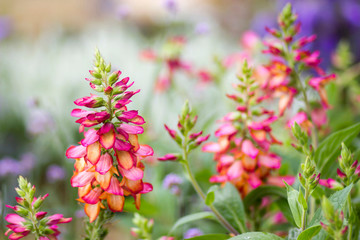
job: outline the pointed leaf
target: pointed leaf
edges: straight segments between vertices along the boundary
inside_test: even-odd
[[[214,187],[210,188],[209,192],[214,190],[215,195],[215,199],[213,205],[230,224],[240,233],[246,232],[247,230],[245,223],[246,221],[246,216],[244,206],[242,200],[238,191],[232,184],[228,183],[223,187],[219,188]]]
[[[340,153],[340,148],[342,141],[347,145],[351,143],[354,138],[359,134],[360,130],[360,122],[347,128],[333,133],[323,140],[317,149],[315,153],[315,161],[318,169],[321,173],[323,178],[327,178],[331,176],[331,174],[335,173],[334,168],[330,167],[337,161],[335,161]]]
[[[297,239],[298,240],[310,240],[320,232],[321,228],[321,226],[317,225],[319,226],[315,226],[308,228],[302,232],[300,234]]]
[[[224,240],[229,239],[229,235],[223,234],[206,234],[208,235],[197,236],[197,237],[189,238],[186,240]]]
[[[284,239],[276,235],[270,233],[256,232],[249,232],[231,238],[228,240],[281,240]]]
[[[183,225],[191,222],[200,220],[205,219],[216,219],[213,214],[212,212],[199,212],[197,213],[185,216],[177,220],[177,221],[174,225],[170,231],[170,233],[174,231],[179,227]]]
[[[347,198],[353,186],[353,184],[352,184],[347,187],[341,190],[336,192],[329,197],[329,200],[332,204],[334,208],[335,209],[339,210],[343,209],[346,204]],[[324,221],[325,218],[324,218],[321,207],[320,209],[319,207],[315,213],[308,226],[315,226],[320,224],[320,221]]]
[[[298,200],[299,198],[299,192],[290,186],[285,182],[287,190],[288,198],[288,202],[294,219],[297,226],[298,227],[300,228],[301,227],[302,215],[304,210],[303,209]]]

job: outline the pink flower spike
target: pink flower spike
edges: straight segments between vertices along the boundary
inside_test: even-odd
[[[174,161],[178,159],[178,156],[177,156],[173,154],[167,154],[162,157],[158,158],[159,161]]]
[[[255,159],[257,156],[259,152],[260,151],[256,148],[255,148],[253,144],[250,140],[246,139],[245,139],[242,144],[241,148],[242,152],[246,153],[245,154],[253,159]]]
[[[175,130],[171,129],[165,124],[164,125],[164,126],[169,135],[174,139],[176,138],[177,134]]]
[[[67,149],[66,153],[66,157],[69,158],[74,158],[72,159],[80,158],[84,157],[86,154],[86,147],[82,146],[83,145],[80,145],[76,146],[71,146]]]
[[[345,178],[346,176],[346,174],[342,172],[338,167],[337,169],[337,175],[341,178]]]

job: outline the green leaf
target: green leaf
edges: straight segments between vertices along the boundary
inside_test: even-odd
[[[287,190],[287,196],[289,205],[295,222],[298,228],[302,227],[301,226],[302,216],[304,210],[303,209],[298,200],[299,198],[299,192],[290,186],[285,182]]]
[[[336,163],[335,159],[337,158],[340,153],[340,148],[342,141],[347,145],[349,145],[355,137],[359,134],[360,130],[360,122],[347,128],[333,133],[323,140],[317,149],[315,153],[315,160],[318,170],[322,173],[322,177],[326,178],[330,177],[332,173],[334,173],[336,168],[331,168],[334,163]]]
[[[288,203],[287,199],[281,198],[275,201],[276,204],[284,215],[287,220],[294,226],[296,226],[296,224],[294,220]]]
[[[276,235],[270,233],[256,232],[249,232],[231,238],[228,240],[282,240],[284,239]]]
[[[287,193],[285,189],[286,188],[283,188],[275,186],[261,186],[253,190],[244,198],[243,202],[246,209],[250,209],[248,208],[255,203],[256,203],[257,200],[261,200],[263,197],[268,196],[278,196],[285,199],[287,198]]]
[[[198,212],[200,213],[196,213],[189,215],[185,216],[177,220],[177,221],[174,225],[170,231],[170,233],[177,229],[178,227],[191,222],[200,220],[205,219],[215,219],[215,218],[212,212]]]
[[[187,240],[224,240],[229,239],[229,235],[223,234],[206,234],[208,235],[197,236],[197,237],[190,238]]]
[[[306,200],[302,192],[302,191],[299,192],[299,196],[298,200],[301,205],[305,211],[308,209],[307,201]]]
[[[228,222],[240,233],[246,232],[247,230],[245,223],[246,221],[246,216],[245,211],[242,200],[238,191],[232,184],[228,183],[222,188],[217,187],[213,187],[208,191],[214,191],[215,195],[215,199],[214,200],[213,205]]]
[[[302,232],[300,234],[297,239],[298,240],[310,240],[319,233],[322,228],[318,225],[319,226],[315,226],[308,228]]]
[[[353,184],[350,185],[342,190],[336,192],[329,197],[329,200],[332,204],[334,208],[334,209],[339,210],[343,209],[346,204],[347,198],[353,186]],[[324,217],[321,208],[318,208],[313,217],[308,225],[309,226],[315,226],[320,224],[320,221],[324,221],[325,218]]]
[[[215,198],[215,193],[212,191],[208,192],[208,193],[205,200],[205,204],[209,206],[214,202]]]

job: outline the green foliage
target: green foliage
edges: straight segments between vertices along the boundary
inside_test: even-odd
[[[213,191],[215,193],[215,197],[213,205],[221,214],[238,232],[242,233],[248,231],[245,224],[246,220],[246,216],[244,206],[242,200],[238,191],[232,184],[228,183],[222,188],[215,186],[211,187],[209,191]]]
[[[257,232],[249,232],[231,238],[228,240],[250,240],[248,239],[255,240],[279,240],[284,239],[274,234],[269,233]]]
[[[346,204],[347,198],[353,186],[353,184],[350,185],[342,190],[336,192],[329,197],[329,202],[332,204],[333,208],[338,210],[343,209]],[[320,208],[315,212],[314,217],[313,217],[308,225],[308,227],[315,226],[320,224],[320,222],[325,220],[323,212],[324,211]]]
[[[300,195],[299,192],[286,183],[284,184],[286,184],[288,200],[289,205],[295,222],[298,228],[299,226],[299,229],[302,225],[302,217],[304,210],[298,200]]]
[[[322,175],[322,178],[327,178],[333,176],[335,172],[336,168],[334,166],[336,162],[336,158],[340,155],[340,146],[343,141],[347,145],[349,145],[355,137],[359,134],[360,130],[360,122],[349,127],[333,133],[323,140],[316,150],[315,155],[315,162],[319,171]]]
[[[177,229],[182,225],[190,223],[194,221],[200,221],[198,220],[208,219],[215,220],[214,214],[211,212],[198,212],[200,213],[196,213],[189,215],[185,216],[177,220],[177,221],[174,225],[170,231],[170,233],[174,232]]]
[[[208,235],[197,236],[197,237],[190,238],[187,240],[224,240],[229,239],[229,235],[223,234],[206,234]]]
[[[322,227],[318,225],[316,226],[315,226],[308,228],[302,232],[300,234],[297,239],[298,240],[310,240],[320,232],[321,228]]]

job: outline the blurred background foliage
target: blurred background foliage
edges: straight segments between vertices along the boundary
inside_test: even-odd
[[[231,83],[235,81],[236,68],[220,74],[220,81],[199,82],[198,78],[181,72],[175,74],[172,89],[164,92],[155,91],[155,82],[162,67],[160,63],[143,61],[139,53],[147,48],[159,52],[168,37],[183,35],[187,40],[181,56],[197,68],[215,72],[220,70],[214,60],[215,56],[221,59],[232,53],[241,51],[239,40],[244,31],[250,29],[263,37],[265,25],[270,26],[275,25],[277,12],[285,4],[285,0],[135,0],[50,0],[0,0],[0,216],[0,240],[4,237],[2,233],[5,228],[3,217],[7,212],[3,205],[14,203],[16,179],[19,174],[28,178],[38,189],[37,194],[50,193],[46,208],[73,218],[72,226],[63,230],[62,239],[78,239],[82,232],[82,209],[75,200],[77,196],[76,190],[71,187],[69,182],[73,169],[73,161],[65,158],[66,147],[82,139],[77,126],[70,114],[74,100],[89,94],[91,90],[84,79],[91,68],[94,48],[98,47],[105,59],[135,82],[133,89],[141,89],[140,94],[136,95],[131,105],[132,109],[138,109],[147,122],[146,131],[141,141],[152,146],[156,155],[153,159],[147,159],[145,180],[154,184],[154,191],[143,198],[141,212],[144,216],[155,219],[155,236],[166,235],[176,219],[189,213],[204,210],[204,206],[186,180],[182,181],[179,194],[165,188],[162,182],[167,174],[176,173],[183,177],[178,166],[171,163],[157,163],[155,157],[178,150],[162,127],[164,123],[174,127],[177,122],[177,116],[185,99],[189,99],[199,117],[198,129],[212,134],[217,126],[216,121],[234,108],[231,102],[224,95],[232,92]],[[323,134],[349,126],[359,120],[360,88],[359,84],[360,34],[360,2],[356,0],[293,0],[294,7],[303,23],[303,34],[318,34],[318,39],[312,47],[321,51],[323,67],[338,74],[339,78],[328,86],[329,100],[333,107],[329,114],[330,122]],[[282,125],[275,125],[274,132],[284,143],[283,147],[275,149],[283,158],[282,171],[292,174],[296,173],[301,158],[290,146],[292,139]],[[203,153],[199,150],[191,158],[192,168],[204,190],[210,187],[208,179],[216,170],[211,154]],[[124,213],[118,214],[107,239],[131,239],[130,232],[133,204],[129,202]],[[173,233],[181,239],[185,230],[198,226],[204,233],[223,232],[219,225],[210,221],[206,225],[201,222],[183,226],[183,230]],[[359,148],[360,142],[355,139],[352,149]],[[295,110],[301,105],[295,101]]]

